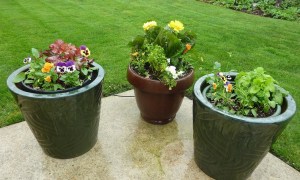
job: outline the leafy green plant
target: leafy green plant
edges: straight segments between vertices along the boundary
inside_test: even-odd
[[[214,68],[215,71],[214,76],[208,78],[207,81],[212,86],[206,96],[219,108],[233,113],[247,116],[262,117],[268,116],[273,113],[277,105],[281,105],[283,101],[283,97],[289,93],[276,84],[278,83],[269,75],[267,75],[262,67],[259,67],[249,72],[242,72],[238,73],[234,79],[229,75],[224,75],[221,71],[221,65],[216,61]]]
[[[157,25],[156,21],[151,21],[144,24],[144,35],[139,35],[134,38],[129,44],[131,48],[131,58],[130,67],[136,72],[140,75],[148,78],[162,81],[163,83],[171,89],[176,86],[176,80],[186,75],[193,68],[188,61],[184,59],[184,56],[195,44],[196,35],[192,31],[187,31],[183,32],[184,27],[182,23],[176,20],[170,22],[167,26],[163,28]]]
[[[61,40],[57,40],[52,44],[50,45],[50,49],[40,52],[36,49],[32,47],[32,57],[28,57],[23,60],[24,63],[29,63],[30,67],[28,71],[22,73],[16,76],[14,82],[18,83],[22,81],[29,86],[37,90],[44,91],[55,91],[59,89],[64,89],[72,87],[81,86],[83,82],[91,78],[90,75],[92,71],[97,69],[91,65],[94,59],[87,59],[90,55],[90,51],[87,47],[83,45],[79,48],[78,48],[71,44],[65,43]]]

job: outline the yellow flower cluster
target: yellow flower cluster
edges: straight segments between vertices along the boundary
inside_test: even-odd
[[[175,20],[176,21],[172,21],[167,25],[175,31],[178,32],[184,29],[184,28],[183,24],[179,21]]]
[[[153,27],[157,26],[157,23],[154,21],[150,21],[146,23],[144,23],[143,27],[145,31],[148,30]]]
[[[44,73],[46,73],[50,72],[51,68],[55,65],[53,63],[49,63],[47,61],[44,65],[44,66],[41,71]]]

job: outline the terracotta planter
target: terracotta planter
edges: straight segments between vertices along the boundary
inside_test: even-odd
[[[136,101],[142,117],[145,121],[154,124],[166,124],[170,122],[175,118],[176,114],[179,109],[183,99],[185,90],[189,88],[193,84],[194,76],[194,72],[193,70],[186,76],[176,81],[178,85],[171,90],[161,82],[157,80],[153,80],[145,78],[141,76],[136,73],[128,66],[127,77],[128,81],[134,86],[134,90]]]
[[[206,77],[214,75],[212,74],[201,77],[195,84],[194,89],[193,112],[193,125],[194,147],[194,152],[196,164],[208,175],[216,179],[222,179],[239,180],[248,178],[268,152],[271,146],[289,123],[296,111],[296,105],[294,100],[290,95],[284,98],[279,115],[263,118],[254,118],[236,115],[220,110],[211,104],[207,99],[204,91],[208,85],[206,82]]]
[[[103,79],[105,73],[103,69],[100,65],[93,63],[94,67],[98,67],[98,71],[93,71],[92,80],[82,87],[70,89],[63,92],[52,92],[52,94],[29,90],[20,83],[14,84],[13,80],[17,74],[28,69],[29,65],[20,68],[12,73],[7,80],[7,84],[21,111],[23,116],[35,137],[45,153],[51,157],[64,159],[68,158],[72,158],[83,154],[90,150],[96,143],[98,136],[98,130],[100,115],[101,100]]]

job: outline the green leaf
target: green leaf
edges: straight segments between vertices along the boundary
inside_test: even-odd
[[[282,92],[283,96],[287,96],[289,93],[289,92],[279,86],[276,86],[276,90],[278,90],[281,94]]]
[[[235,110],[231,109],[229,112],[233,114],[237,113],[236,112]]]
[[[90,67],[89,69],[93,71],[96,70],[98,70],[98,67]]]
[[[276,102],[274,101],[269,101],[268,104],[273,108],[275,108],[276,104]]]
[[[274,96],[273,100],[278,104],[282,104],[283,99],[283,95],[279,92],[280,93],[275,93]]]
[[[252,113],[254,117],[257,117],[257,110],[255,109],[251,109],[251,113]]]
[[[255,96],[254,96],[250,99],[254,102],[257,102],[258,100],[259,99]]]
[[[88,74],[88,70],[86,68],[82,68],[81,70],[84,75],[87,75]]]
[[[254,85],[250,87],[249,92],[252,94],[257,94],[255,93],[259,92],[260,88],[261,87],[257,86]]]
[[[261,67],[256,67],[258,68],[254,69],[254,73],[255,72],[259,74],[263,74],[264,73],[264,69]]]
[[[28,79],[23,82],[26,84],[30,84],[34,83],[34,80],[28,80]]]
[[[250,111],[249,109],[245,109],[244,112],[245,115],[248,115]]]
[[[59,89],[65,89],[59,84],[55,84],[53,85],[54,91],[55,91]]]
[[[39,58],[40,55],[38,50],[34,48],[32,48],[32,53],[35,58]]]
[[[225,106],[224,105],[223,110],[224,110],[228,112],[229,110],[229,108]]]
[[[17,75],[15,77],[13,81],[14,83],[18,83],[24,80],[25,78],[25,72],[22,72]]]

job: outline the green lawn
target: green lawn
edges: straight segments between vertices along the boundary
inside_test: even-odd
[[[131,89],[126,79],[126,70],[129,60],[129,48],[127,44],[135,35],[143,33],[142,24],[149,20],[155,20],[160,24],[165,24],[172,20],[181,20],[187,29],[191,29],[197,33],[199,39],[196,46],[189,55],[196,70],[196,78],[209,72],[215,60],[222,63],[224,71],[234,69],[239,70],[251,70],[258,66],[262,66],[270,74],[285,88],[290,92],[298,103],[300,102],[300,59],[300,23],[260,17],[202,3],[195,0],[150,0],[146,1],[142,0],[131,1],[127,0],[75,0],[55,1],[45,0],[41,1],[25,0],[0,1],[0,53],[1,61],[0,68],[1,74],[0,91],[1,97],[0,128],[23,120],[14,100],[6,86],[6,79],[12,71],[21,66],[23,58],[29,55],[32,47],[46,49],[49,44],[60,38],[67,42],[79,45],[83,43],[88,46],[97,62],[101,64],[106,71],[104,90],[105,96]],[[299,121],[300,115],[299,104],[297,114],[273,147],[272,152],[300,170],[300,125]]]

